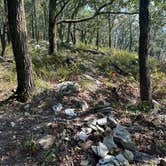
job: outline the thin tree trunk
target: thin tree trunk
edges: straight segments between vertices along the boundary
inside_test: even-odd
[[[149,9],[148,11],[149,0],[140,0],[139,18],[140,31],[139,44],[139,63],[140,81],[140,91],[141,101],[146,101],[150,103],[152,102],[152,98],[150,82],[150,77],[148,61],[148,47],[149,29]]]
[[[49,3],[49,30],[48,28],[49,34],[48,33],[49,39],[49,54],[52,55],[52,54],[57,52],[57,48],[56,35],[56,20],[55,16],[56,4],[56,0],[50,0]]]
[[[8,15],[9,25],[11,37],[12,44],[13,50],[14,55],[16,64],[17,78],[18,84],[17,88],[16,93],[18,96],[17,98],[18,100],[23,102],[27,100],[31,94],[34,88],[34,80],[33,76],[32,67],[30,59],[28,52],[28,46],[26,24],[24,8],[24,1],[22,0],[9,0],[7,1],[8,5]]]

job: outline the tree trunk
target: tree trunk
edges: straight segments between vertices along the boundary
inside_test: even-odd
[[[96,46],[98,50],[99,48],[99,17],[97,17],[97,25],[96,38]]]
[[[35,38],[38,44],[39,40],[39,35],[37,22],[37,18],[36,5],[36,0],[32,0],[33,8],[33,13],[34,17],[32,18],[34,18],[34,22],[35,34]]]
[[[55,15],[56,5],[56,0],[50,0],[49,3],[49,31],[48,29],[49,33],[48,35],[49,37],[49,55],[51,55],[56,52],[57,52],[57,48],[56,35],[56,19]]]
[[[149,29],[149,9],[148,11],[149,0],[140,0],[139,18],[140,31],[139,44],[139,63],[140,81],[140,91],[141,101],[145,101],[149,103],[149,105],[152,101],[152,97],[150,83],[150,76],[148,64],[148,47]]]
[[[7,31],[5,23],[3,23],[2,29],[2,33],[0,34],[1,42],[2,52],[1,50],[1,55],[3,58],[5,53],[6,47],[6,42],[7,44],[6,37],[6,31]]]
[[[133,39],[132,28],[132,19],[133,18],[129,17],[129,29],[130,33],[129,40],[129,52],[133,51],[132,50]]]
[[[9,25],[11,37],[12,44],[13,50],[14,55],[16,64],[17,78],[18,84],[16,92],[18,100],[23,102],[27,101],[32,92],[34,88],[34,81],[32,67],[30,59],[28,52],[27,35],[26,24],[24,8],[24,1],[22,0],[9,0],[7,1],[8,5],[8,15]]]

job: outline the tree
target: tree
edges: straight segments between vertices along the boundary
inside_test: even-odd
[[[17,98],[18,100],[23,102],[27,100],[31,94],[34,88],[34,80],[33,75],[31,61],[28,52],[27,35],[26,24],[24,8],[24,1],[22,0],[7,0],[8,10],[9,29],[10,29],[11,38],[13,50],[14,55],[16,64],[17,77],[17,81],[18,83],[16,92]]]
[[[139,15],[140,36],[139,39],[139,63],[140,81],[140,91],[141,101],[144,102],[144,101],[149,103],[149,105],[152,101],[152,98],[150,82],[150,76],[148,64],[148,47],[149,29],[149,12],[148,8],[149,4],[149,0],[140,0]]]
[[[49,27],[48,29],[49,33],[48,31],[49,45],[49,53],[50,55],[57,51],[57,42],[56,44],[57,39],[56,34],[57,22],[57,18],[61,13],[65,7],[68,2],[69,1],[63,1],[53,0],[49,0]],[[60,6],[59,9],[58,11],[58,6]]]

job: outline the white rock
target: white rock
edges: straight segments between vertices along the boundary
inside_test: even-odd
[[[75,111],[75,109],[67,108],[69,109],[65,109],[64,111],[66,115],[73,117],[77,116],[77,113],[73,112]]]
[[[102,126],[107,124],[107,118],[105,117],[106,118],[102,118],[97,120],[97,124],[101,125]]]
[[[55,139],[55,137],[51,135],[47,135],[43,137],[37,141],[43,148],[43,149],[47,149],[51,147],[54,143]]]
[[[31,114],[27,112],[25,112],[24,115],[28,117],[29,116],[31,116]]]
[[[62,104],[60,103],[57,104],[52,106],[52,109],[54,112],[56,116],[60,111],[61,113],[61,111],[63,108]]]
[[[15,127],[16,124],[14,122],[10,122],[11,126],[14,127]]]
[[[77,136],[78,136],[80,140],[85,141],[88,137],[88,135],[84,132],[82,131],[78,133]]]
[[[105,146],[107,145],[102,144],[104,143],[99,142],[99,146],[92,146],[92,150],[93,150],[95,154],[103,158],[104,157],[108,154],[109,151],[107,147]]]

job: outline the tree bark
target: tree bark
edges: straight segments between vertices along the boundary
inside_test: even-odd
[[[14,55],[16,64],[17,78],[18,84],[16,92],[17,96],[17,99],[22,102],[23,102],[27,101],[30,96],[31,95],[34,88],[34,81],[32,67],[30,58],[28,52],[27,35],[26,24],[24,8],[24,1],[22,0],[9,0],[7,1],[8,7],[8,15],[9,25],[11,37],[12,44],[13,50]]]
[[[48,35],[49,37],[49,55],[51,55],[56,52],[57,52],[57,48],[56,37],[56,18],[55,14],[56,6],[56,0],[50,0],[49,3],[49,31],[48,29],[49,33]]]
[[[140,81],[140,91],[141,101],[144,102],[144,101],[149,102],[149,105],[152,101],[152,98],[150,82],[150,77],[148,61],[148,47],[149,29],[150,29],[149,24],[149,12],[148,8],[149,4],[149,0],[140,0],[139,17],[140,32],[139,43],[139,63]]]

